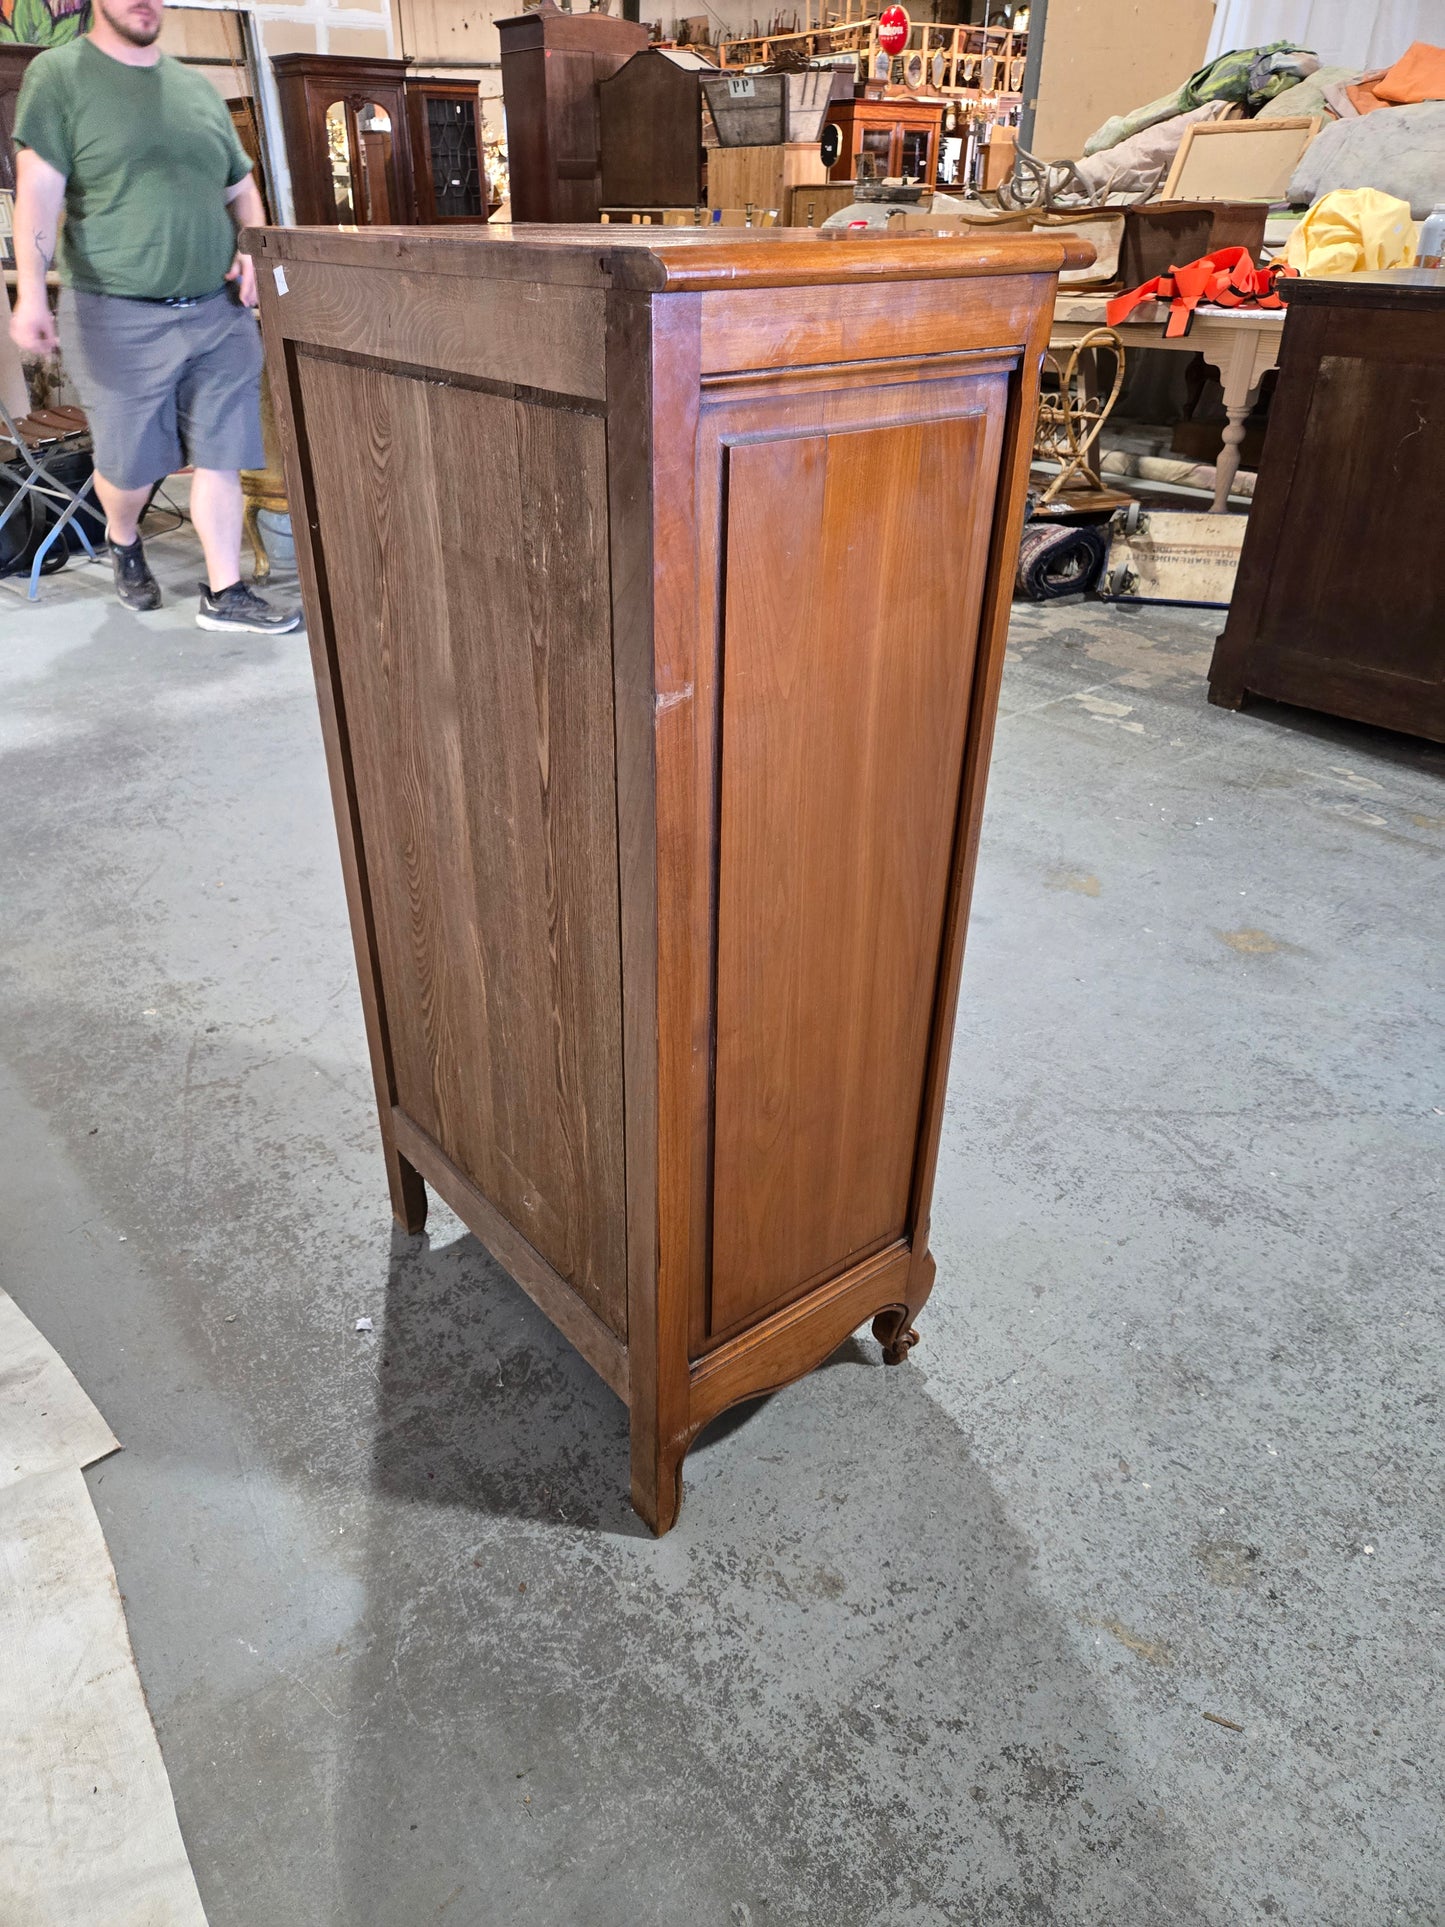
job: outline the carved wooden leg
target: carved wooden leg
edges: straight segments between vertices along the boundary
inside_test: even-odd
[[[1227,416],[1221,452],[1216,468],[1216,480],[1210,513],[1221,514],[1228,512],[1228,498],[1238,471],[1246,421],[1258,391],[1258,379],[1255,372],[1255,341],[1251,332],[1240,330],[1230,352],[1218,360],[1222,394]]]
[[[907,1307],[891,1307],[875,1317],[872,1323],[872,1334],[882,1347],[885,1364],[896,1365],[904,1362],[912,1348],[919,1341],[919,1333],[911,1325],[912,1314]]]
[[[387,1140],[384,1145],[388,1179],[393,1212],[396,1223],[409,1234],[418,1235],[424,1230],[427,1218],[428,1202],[424,1181],[415,1167]]]
[[[936,1273],[936,1266],[931,1254],[925,1249],[916,1261],[909,1279],[909,1295],[906,1304],[887,1307],[875,1317],[872,1323],[873,1336],[882,1345],[885,1364],[895,1365],[903,1363],[920,1337],[913,1324],[931,1293]]]
[[[1228,407],[1228,420],[1223,432],[1223,444],[1216,469],[1216,483],[1209,513],[1223,514],[1228,512],[1228,500],[1240,463],[1240,449],[1245,433],[1245,425],[1252,399],[1247,395],[1242,402]]]
[[[264,582],[271,572],[271,562],[259,529],[259,504],[253,500],[246,500],[243,513],[243,531],[253,553],[253,581]]]

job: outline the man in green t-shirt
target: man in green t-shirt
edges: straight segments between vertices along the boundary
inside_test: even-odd
[[[236,229],[265,222],[264,206],[224,102],[205,78],[157,49],[164,0],[95,0],[91,33],[32,60],[16,110],[17,184],[14,231],[18,289],[10,333],[21,349],[43,355],[57,345],[46,287],[61,211],[59,336],[69,374],[89,417],[95,451],[96,493],[105,511],[118,595],[130,608],[155,608],[161,593],[145,559],[137,524],[156,482],[188,463],[193,469],[189,506],[208,569],[196,621],[205,629],[280,633],[300,627],[299,610],[278,611],[239,579],[243,503],[238,470],[265,466],[259,415],[261,359],[253,263],[236,252]]]

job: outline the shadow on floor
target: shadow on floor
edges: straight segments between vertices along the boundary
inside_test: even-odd
[[[466,1234],[444,1245],[393,1231],[380,1342],[373,1481],[386,1494],[477,1512],[628,1536],[650,1536],[630,1505],[628,1411],[473,1236]],[[750,1399],[720,1415],[699,1436],[688,1456],[689,1468],[750,1423],[772,1395]],[[822,1366],[882,1364],[851,1336]]]
[[[1117,1734],[1079,1632],[1035,1591],[1034,1556],[951,1418],[929,1397],[926,1365],[885,1368],[868,1342],[852,1337],[810,1378],[715,1421],[688,1460],[689,1494],[675,1532],[654,1542],[628,1506],[626,1412],[469,1235],[439,1247],[398,1235],[392,1247],[374,1475],[387,1495],[449,1508],[440,1544],[424,1507],[377,1507],[366,1530],[365,1625],[334,1755],[335,1922],[370,1927],[453,1914],[473,1927],[498,1919],[592,1927],[817,1920],[848,1927],[1196,1919],[1201,1878]],[[629,1790],[604,1820],[577,1822],[603,1785]],[[542,1534],[495,1529],[491,1514],[548,1526]],[[472,1842],[506,1839],[482,1874]],[[425,1666],[404,1658],[424,1626]]]

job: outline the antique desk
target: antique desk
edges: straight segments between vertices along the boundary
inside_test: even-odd
[[[1250,693],[1445,742],[1445,595],[1432,536],[1445,490],[1445,272],[1403,270],[1289,282],[1280,377],[1230,611],[1210,667],[1210,698],[1221,706],[1238,707]]]
[[[804,1374],[869,1318],[891,1362],[904,1358],[930,1285],[929,1206],[1043,348],[1058,266],[1089,259],[1075,236],[889,237],[760,230],[524,228],[462,232],[252,232],[261,297],[395,1216],[416,1232],[433,1185],[630,1408],[634,1505],[659,1532],[676,1517],[682,1456],[701,1426],[727,1406]]]

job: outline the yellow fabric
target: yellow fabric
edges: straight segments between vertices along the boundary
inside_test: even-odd
[[[1290,235],[1285,252],[1286,264],[1307,276],[1325,276],[1410,266],[1415,262],[1418,231],[1407,202],[1374,189],[1364,188],[1328,192],[1309,209]]]

